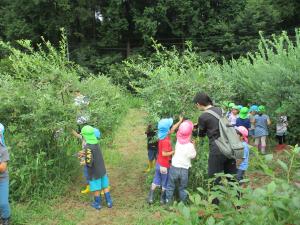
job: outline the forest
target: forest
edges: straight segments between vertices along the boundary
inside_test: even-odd
[[[4,182],[9,188],[10,217],[5,218],[0,203],[0,224],[39,224],[43,225],[108,224],[192,224],[222,225],[231,224],[300,224],[300,114],[300,2],[296,0],[187,0],[183,1],[165,0],[98,0],[31,0],[1,0],[0,8],[0,123],[5,129],[0,128],[0,181],[0,197],[4,200]],[[243,185],[239,185],[232,174],[216,174],[221,183],[211,186],[215,178],[208,177],[209,139],[193,137],[197,156],[192,160],[187,187],[188,200],[184,203],[175,200],[173,205],[160,205],[159,200],[159,190],[154,193],[154,204],[149,205],[146,200],[156,169],[152,167],[145,173],[148,158],[146,129],[150,125],[156,127],[162,118],[173,118],[176,125],[182,115],[196,124],[200,113],[193,100],[198,91],[208,93],[215,106],[228,110],[228,103],[245,106],[264,105],[270,122],[265,155],[250,138],[249,168],[246,172]],[[83,110],[89,117],[87,124],[99,129],[101,133],[99,143],[110,181],[109,187],[113,201],[113,209],[105,207],[105,196],[100,212],[89,206],[93,196],[79,193],[86,182],[77,156],[82,144],[71,134],[81,128],[77,122],[78,108],[74,102],[77,92],[81,92],[90,101]],[[279,113],[285,115],[288,121],[285,147],[278,152],[276,134]],[[2,152],[4,147],[9,154],[7,165],[9,177],[2,170]],[[177,138],[176,134],[171,134],[170,141],[175,150]],[[213,204],[216,198],[220,200],[220,205]]]

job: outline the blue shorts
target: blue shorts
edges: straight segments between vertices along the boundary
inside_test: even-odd
[[[100,178],[95,180],[91,180],[89,181],[90,187],[90,191],[92,192],[96,191],[100,191],[101,190],[109,187],[109,180],[107,175],[104,175],[104,176]]]
[[[164,190],[165,189],[167,188],[168,180],[168,173],[166,174],[162,174],[160,171],[160,166],[157,162],[156,164],[155,173],[153,180],[153,182],[152,183],[157,186],[161,186]],[[168,171],[169,173],[169,168]]]
[[[148,160],[151,161],[158,159],[157,158],[157,150],[155,149],[149,148],[148,151]]]

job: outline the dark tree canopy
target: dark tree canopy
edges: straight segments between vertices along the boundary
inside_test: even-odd
[[[300,2],[296,0],[189,0],[182,1],[168,0],[88,0],[35,0],[31,1],[19,0],[3,0],[0,4],[0,38],[10,42],[19,39],[30,39],[35,43],[39,42],[41,36],[53,43],[58,43],[60,36],[60,28],[64,27],[67,33],[71,59],[96,72],[104,71],[105,66],[123,59],[136,52],[144,54],[151,52],[152,38],[167,46],[175,46],[181,49],[186,41],[191,41],[203,56],[210,56],[230,58],[239,56],[254,49],[259,38],[258,31],[263,31],[266,36],[286,30],[291,34],[300,24]]]

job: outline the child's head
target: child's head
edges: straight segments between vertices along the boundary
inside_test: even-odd
[[[240,126],[236,128],[236,131],[239,136],[240,136],[240,140],[243,141],[247,142],[248,144],[248,132],[247,128],[244,127],[244,126]]]
[[[89,144],[97,144],[98,142],[98,140],[95,134],[95,128],[94,128],[91,126],[88,125],[84,126],[81,130],[81,134],[88,145]]]
[[[177,141],[181,144],[185,144],[190,143],[193,130],[194,126],[192,122],[189,120],[185,120],[185,121],[181,123],[181,126],[180,124],[176,137],[177,135]]]
[[[228,107],[231,112],[232,109],[235,105],[235,103],[230,103],[229,102]]]
[[[239,112],[239,107],[235,105],[234,107],[233,105],[231,112],[233,115],[237,115]]]
[[[173,119],[171,118],[164,118],[166,119],[161,119],[158,124],[158,138],[161,140],[165,138],[166,138],[173,123]]]
[[[248,117],[248,113],[249,109],[247,107],[243,107],[240,111],[239,113],[239,117],[242,119],[247,119]]]
[[[253,115],[255,115],[258,111],[258,106],[256,105],[252,105],[249,110],[249,113]]]
[[[258,107],[258,113],[261,115],[265,113],[265,106],[261,105]]]
[[[78,90],[75,90],[74,94],[76,95],[74,96],[80,96],[81,94],[80,90],[76,89]]]

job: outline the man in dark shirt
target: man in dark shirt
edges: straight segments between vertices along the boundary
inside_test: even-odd
[[[215,142],[218,137],[220,137],[219,124],[219,120],[209,113],[205,113],[205,111],[210,110],[214,111],[221,116],[222,112],[222,108],[214,107],[212,101],[208,95],[200,92],[195,95],[194,102],[199,110],[204,111],[199,117],[198,122],[198,137],[205,137],[207,134],[209,141],[209,148],[208,171],[208,176],[213,178],[214,174],[223,172],[226,174],[236,174],[236,164],[235,159],[230,159],[225,156],[219,149]],[[221,179],[216,179],[215,184],[219,183]]]

